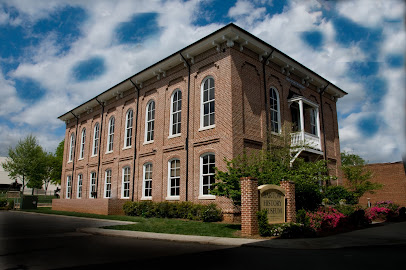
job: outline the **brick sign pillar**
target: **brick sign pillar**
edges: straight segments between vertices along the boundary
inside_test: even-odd
[[[285,189],[286,207],[286,222],[296,222],[296,216],[295,197],[295,185],[293,181],[280,181],[280,186]]]
[[[241,185],[241,232],[243,236],[250,236],[258,234],[258,224],[257,215],[259,203],[258,198],[258,183],[257,179],[249,177],[240,177]]]

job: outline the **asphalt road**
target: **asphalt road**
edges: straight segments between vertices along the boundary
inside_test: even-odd
[[[264,269],[306,269],[378,269],[396,267],[403,269],[406,265],[406,244],[374,246],[352,247],[333,249],[310,249],[302,248],[298,249],[242,246],[243,247],[233,247],[153,240],[145,240],[130,238],[94,235],[75,232],[77,228],[107,226],[113,222],[57,216],[49,216],[18,212],[10,212],[0,211],[0,269],[140,269],[144,268],[153,269],[160,267],[179,269],[245,269],[252,270],[257,268]]]

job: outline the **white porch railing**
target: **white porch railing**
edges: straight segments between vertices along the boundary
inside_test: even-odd
[[[321,151],[321,144],[320,139],[318,136],[302,131],[294,133],[291,134],[291,145],[294,146],[303,146],[309,148],[310,148]]]

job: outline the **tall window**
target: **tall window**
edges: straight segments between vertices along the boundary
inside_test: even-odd
[[[145,141],[148,142],[152,142],[154,139],[154,130],[155,110],[155,102],[152,100],[148,102],[146,110],[146,114]]]
[[[92,155],[96,155],[98,154],[99,142],[99,137],[100,133],[98,132],[100,132],[99,127],[99,123],[96,123],[94,127],[93,145],[93,151]]]
[[[110,169],[105,171],[105,196],[103,197],[107,198],[111,198],[111,186],[112,182],[111,181],[112,171]]]
[[[122,198],[129,198],[130,194],[130,167],[124,167],[122,173],[123,171],[122,180]]]
[[[280,111],[279,96],[278,92],[275,88],[271,88],[270,91],[270,107],[271,131],[277,133],[281,132],[280,131]]]
[[[143,176],[143,197],[146,198],[151,198],[152,196],[152,164],[150,163],[146,163],[145,165],[144,163]]]
[[[314,109],[310,109],[310,118],[311,134],[318,136],[316,135],[318,135],[317,128],[317,111]]]
[[[96,189],[96,172],[91,172],[90,177],[90,183],[89,194],[89,198],[95,198],[94,193],[95,195]]]
[[[112,116],[109,121],[108,130],[108,135],[107,148],[107,152],[109,152],[113,151],[114,135],[115,122],[115,118]]]
[[[84,158],[85,143],[86,135],[86,130],[87,129],[83,128],[81,136],[80,154],[79,158],[82,159]]]
[[[210,195],[210,191],[212,187],[212,186],[215,182],[215,176],[214,178],[215,170],[214,171],[215,163],[215,155],[212,153],[207,153],[209,154],[205,154],[200,157],[200,186],[201,188],[200,195]]]
[[[70,199],[71,198],[72,190],[72,178],[69,174],[69,176],[67,176],[66,193],[66,198]]]
[[[214,126],[215,122],[215,92],[214,79],[211,77],[207,77],[203,82],[201,88],[202,95],[201,98],[202,103],[201,104],[201,127],[209,127]]]
[[[126,115],[125,136],[124,147],[130,147],[132,144],[132,137],[133,119],[133,110],[129,109]]]
[[[181,114],[182,92],[178,89],[177,88],[172,95],[171,100],[171,107],[170,128],[170,135],[174,135],[182,133],[181,132]]]
[[[83,180],[83,176],[84,175],[80,174],[78,176],[77,192],[77,198],[82,198],[82,188]]]
[[[75,136],[74,138],[75,134],[73,133],[72,132],[70,139],[69,155],[69,157],[68,161],[72,161],[73,159],[74,150],[75,146]]]
[[[169,162],[169,170],[168,175],[169,173],[168,186],[168,196],[171,197],[178,197],[180,193],[180,160],[178,159],[174,159],[170,161]]]

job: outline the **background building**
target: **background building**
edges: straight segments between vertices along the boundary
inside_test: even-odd
[[[216,202],[226,215],[237,211],[228,199],[210,195],[209,190],[214,181],[214,165],[221,170],[227,169],[223,158],[231,159],[246,151],[266,148],[268,135],[278,136],[284,123],[290,123],[296,128],[292,138],[292,144],[307,144],[295,154],[309,160],[326,159],[330,160],[331,173],[339,176],[337,184],[341,181],[338,168],[341,164],[336,105],[338,99],[347,93],[275,48],[233,24],[230,24],[136,74],[59,117],[66,122],[65,149],[63,165],[61,200],[54,201],[53,209],[109,214],[120,213],[122,204],[127,200],[178,201],[189,201],[203,203]]]

